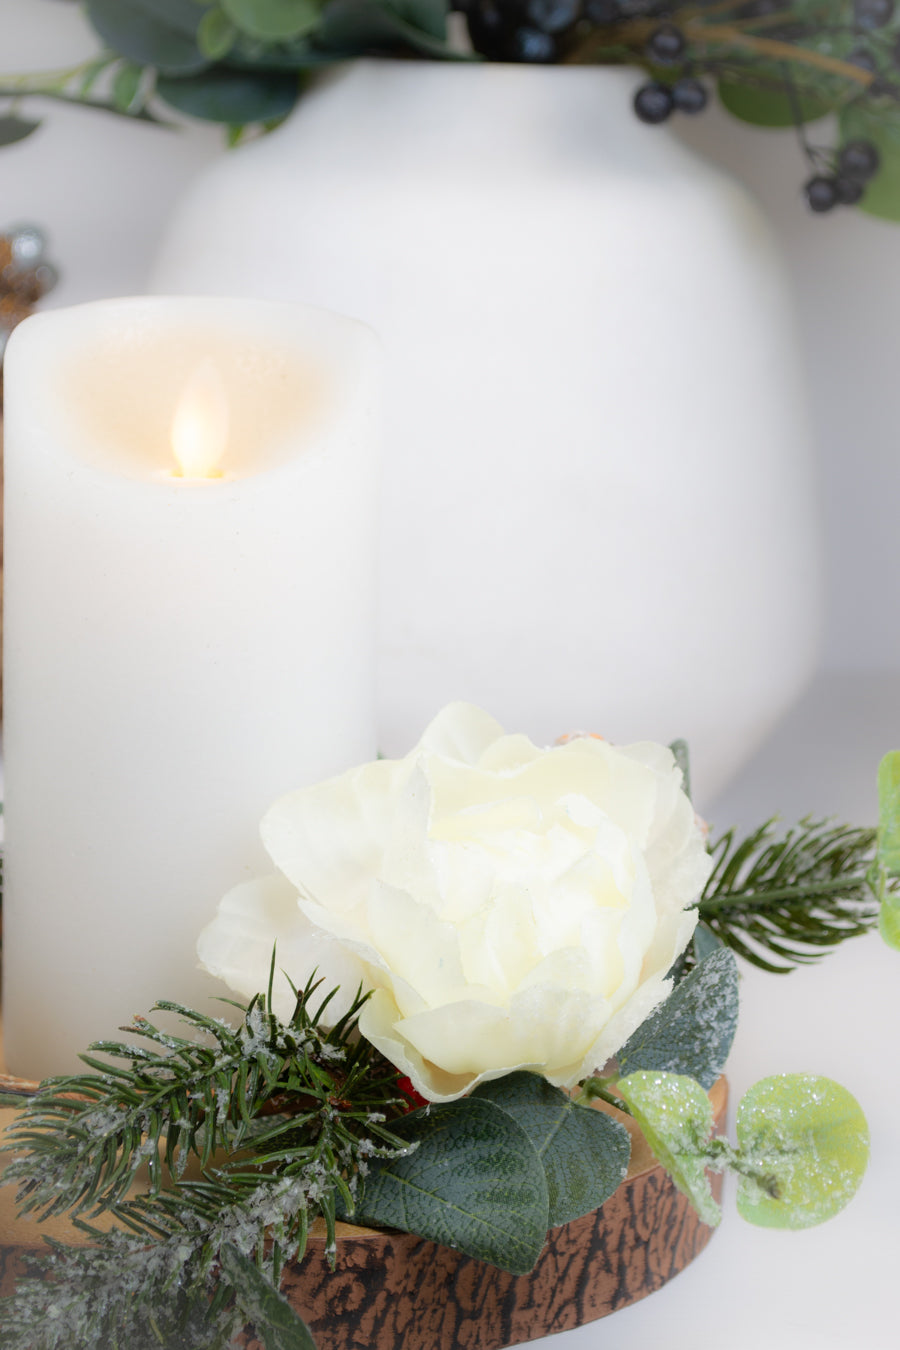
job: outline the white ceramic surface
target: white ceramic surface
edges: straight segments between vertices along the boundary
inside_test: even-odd
[[[598,730],[614,739],[689,737],[701,796],[711,794],[753,747],[811,673],[818,623],[817,559],[806,423],[782,271],[763,220],[744,192],[661,130],[640,125],[629,108],[634,73],[591,69],[359,62],[323,81],[281,131],[207,168],[177,211],[151,284],[156,291],[242,294],[309,300],[367,320],[387,345],[390,386],[381,557],[380,739],[386,753],[404,752],[442,702],[460,696],[484,704],[508,725],[545,741],[577,726]]]

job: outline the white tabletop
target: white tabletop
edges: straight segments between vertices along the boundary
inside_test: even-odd
[[[869,1172],[858,1195],[843,1213],[819,1228],[793,1233],[753,1228],[737,1216],[729,1189],[722,1226],[695,1262],[660,1291],[600,1322],[530,1344],[537,1350],[824,1350],[893,1350],[898,1346],[897,1283],[900,1272],[900,1076],[897,1071],[900,1030],[900,958],[873,936],[849,942],[818,965],[787,976],[772,976],[743,965],[741,1021],[728,1069],[734,1100],[755,1080],[776,1072],[805,1071],[826,1074],[847,1086],[861,1102],[870,1124],[872,1152]],[[875,772],[881,753],[900,746],[900,672],[891,675],[821,677],[727,793],[706,811],[716,827],[752,827],[777,811],[787,823],[809,813],[837,816],[851,824],[875,824]]]

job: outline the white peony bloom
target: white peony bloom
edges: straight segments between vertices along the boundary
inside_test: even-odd
[[[360,1031],[432,1101],[453,1100],[480,1082],[523,1068],[540,1073],[557,1085],[569,1087],[604,1064],[669,992],[666,973],[690,940],[696,921],[694,902],[712,866],[671,751],[652,742],[616,747],[590,736],[541,750],[522,735],[508,735],[482,710],[457,702],[443,710],[408,757],[371,763],[279,799],[262,820],[262,839],[281,875],[241,885],[227,895],[198,943],[201,965],[246,996],[266,987],[273,944],[277,943],[277,965],[301,988],[316,967],[328,987],[340,983],[341,999],[327,1010],[333,1021],[346,1009],[359,984],[373,993],[361,1013]],[[279,975],[277,1011],[287,1017],[294,1006],[288,983]]]

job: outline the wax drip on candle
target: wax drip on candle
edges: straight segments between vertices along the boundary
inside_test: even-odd
[[[178,466],[173,476],[195,479],[210,479],[222,477],[222,472],[218,465],[226,446],[228,434],[228,405],[224,382],[214,362],[208,356],[195,369],[186,384],[174,414],[171,433],[172,449]]]

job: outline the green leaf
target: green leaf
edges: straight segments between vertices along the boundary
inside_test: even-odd
[[[709,956],[721,949],[723,945],[721,941],[703,921],[697,923],[693,938],[693,946],[694,954],[698,962],[702,962]]]
[[[196,34],[203,8],[215,0],[131,0],[134,6],[171,27],[191,37]]]
[[[458,1250],[517,1275],[531,1271],[543,1246],[548,1225],[549,1198],[543,1165],[525,1130],[493,1102],[472,1098],[429,1107],[408,1116],[391,1126],[395,1134],[419,1145],[407,1156],[373,1165],[355,1216],[357,1222],[396,1227]]]
[[[739,1012],[737,967],[733,953],[723,946],[718,947],[688,974],[662,1004],[645,1021],[616,1055],[620,1070],[627,1074],[638,1069],[686,1076],[699,1082],[704,1089],[709,1089],[722,1071],[734,1038]]]
[[[877,852],[879,861],[890,875],[900,877],[900,751],[892,751],[885,755],[879,764],[878,779],[879,818]]]
[[[127,61],[118,68],[114,79],[112,89],[113,100],[118,110],[126,113],[134,106],[137,101],[143,75],[143,68]]]
[[[189,116],[230,125],[240,125],[282,118],[293,108],[298,96],[298,84],[296,76],[285,74],[265,76],[217,68],[199,75],[179,79],[162,77],[157,82],[156,91],[160,98],[172,107]]]
[[[248,1319],[252,1321],[267,1350],[316,1350],[315,1342],[307,1326],[287,1301],[260,1272],[252,1260],[245,1256],[232,1244],[225,1244],[220,1251],[220,1264],[237,1297],[238,1303]]]
[[[552,1228],[595,1210],[618,1188],[626,1174],[631,1146],[628,1130],[604,1112],[575,1104],[567,1094],[540,1076],[526,1071],[519,1071],[482,1084],[472,1094],[473,1098],[490,1101],[509,1114],[526,1132],[544,1167],[549,1197],[549,1224]]]
[[[866,139],[876,146],[880,159],[880,165],[877,173],[869,183],[859,205],[861,210],[874,216],[900,222],[900,112],[881,109],[877,112],[868,112],[857,103],[843,111],[840,117],[840,144],[857,139]]]
[[[293,39],[306,35],[317,27],[321,14],[321,5],[315,0],[221,0],[223,10],[238,28],[251,37],[268,42],[275,42]]]
[[[323,12],[322,24],[316,39],[322,45],[352,54],[404,45],[431,55],[444,56],[452,55],[446,44],[446,8],[442,0],[330,0]]]
[[[212,61],[218,61],[231,50],[238,36],[238,30],[221,9],[216,7],[208,10],[204,15],[197,30],[197,43],[202,53]]]
[[[708,1144],[713,1128],[712,1104],[699,1083],[689,1077],[655,1072],[635,1072],[617,1082],[614,1091],[625,1100],[655,1155],[669,1173],[676,1185],[690,1199],[703,1223],[716,1227],[721,1217],[721,1211],[713,1196],[705,1168],[708,1162]]]
[[[726,76],[720,79],[718,85],[719,99],[728,112],[740,120],[762,127],[781,128],[795,125],[798,118],[803,123],[818,119],[834,109],[841,100],[797,90],[795,103],[783,89],[758,87]]]
[[[774,1196],[752,1179],[742,1175],[738,1188],[737,1208],[744,1218],[760,1226],[798,1229],[818,1224],[838,1213],[855,1194],[867,1166],[869,1146],[867,1123],[858,1102],[843,1086],[829,1079],[812,1075],[780,1075],[759,1081],[744,1095],[738,1108],[736,1127],[743,1160],[776,1178],[778,1195]]]
[[[87,17],[106,44],[119,54],[138,64],[152,66],[165,74],[185,74],[203,70],[208,64],[192,36],[153,15],[136,0],[86,0]]]
[[[40,127],[41,121],[23,118],[16,115],[0,116],[0,146],[8,145],[24,140]]]
[[[690,799],[691,793],[690,763],[688,742],[683,739],[677,739],[670,743],[669,747],[682,774],[682,789]]]

